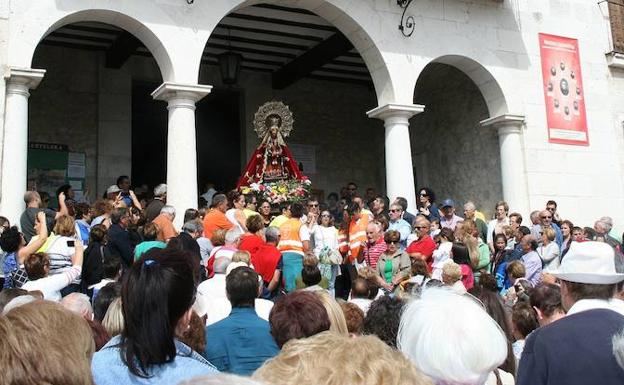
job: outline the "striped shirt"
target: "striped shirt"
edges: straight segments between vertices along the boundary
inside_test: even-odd
[[[387,245],[382,236],[373,244],[367,243],[365,248],[363,252],[364,254],[364,260],[367,265],[375,269],[377,265],[377,262],[382,254],[386,251]]]

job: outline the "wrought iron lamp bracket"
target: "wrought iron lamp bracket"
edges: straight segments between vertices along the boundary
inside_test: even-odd
[[[406,12],[413,0],[397,0],[397,5],[403,10],[400,23],[398,28],[405,37],[409,37],[413,34],[415,27],[415,21],[413,16],[411,15],[406,16]]]

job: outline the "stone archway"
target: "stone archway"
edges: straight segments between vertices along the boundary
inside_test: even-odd
[[[351,2],[343,0],[308,0],[302,1],[282,0],[267,2],[272,4],[301,8],[310,11],[324,19],[345,35],[362,57],[367,67],[373,81],[379,105],[396,102],[396,97],[393,80],[387,66],[387,62],[380,48],[380,42],[382,38],[382,31],[379,23],[375,24],[375,11],[366,3],[357,1],[357,5]],[[207,11],[209,6],[212,13],[206,22],[205,27],[211,33],[225,16],[234,11],[253,5],[267,3],[262,0],[230,0],[220,10],[215,10],[215,4],[197,4]],[[204,46],[210,36],[206,36]]]
[[[174,79],[174,70],[171,58],[163,43],[153,30],[135,18],[119,11],[108,9],[85,9],[67,14],[56,15],[52,14],[37,23],[32,23],[27,26],[18,26],[26,29],[22,30],[22,39],[16,39],[17,43],[9,50],[9,62],[10,66],[27,68],[31,66],[33,56],[40,41],[57,29],[68,24],[84,21],[89,21],[105,23],[118,27],[134,35],[145,45],[155,58],[165,82]]]
[[[150,50],[164,79],[170,79],[174,77],[173,65],[169,55],[161,41],[151,29],[135,18],[114,9],[81,9],[77,7],[69,11],[62,9],[56,4],[40,4],[34,8],[26,3],[15,4],[13,11],[16,15],[27,14],[28,18],[16,16],[10,19],[10,29],[14,37],[9,45],[8,58],[9,71],[6,77],[6,104],[2,158],[7,161],[2,163],[2,195],[1,208],[14,222],[23,208],[22,196],[26,188],[26,171],[28,136],[28,104],[29,90],[36,88],[44,77],[45,70],[31,69],[37,48],[45,38],[59,28],[77,22],[100,22],[120,28],[131,34]],[[83,79],[85,75],[80,67],[74,68],[78,79]],[[75,64],[69,58],[64,65],[70,67]],[[66,86],[73,82],[70,76],[66,81]],[[92,157],[89,161],[97,164],[101,163]],[[129,132],[128,128],[123,125],[122,129]],[[117,154],[111,154],[111,158],[115,159]],[[95,193],[94,182],[92,188]]]
[[[494,76],[482,65],[468,57],[456,55],[447,55],[432,60],[420,73],[414,92],[414,103],[425,105],[425,112],[412,119],[411,138],[418,184],[433,187],[439,199],[454,198],[458,209],[468,200],[472,200],[489,214],[497,201],[504,199],[508,201],[512,210],[521,211],[527,207],[527,192],[524,157],[521,142],[521,136],[524,117],[509,114],[506,98]]]

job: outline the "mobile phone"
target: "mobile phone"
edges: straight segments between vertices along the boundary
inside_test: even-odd
[[[75,241],[73,240],[67,240],[67,247],[75,247]]]

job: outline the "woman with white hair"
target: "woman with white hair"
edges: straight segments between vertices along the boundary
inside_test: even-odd
[[[397,340],[397,346],[417,367],[437,384],[453,385],[514,384],[513,375],[497,369],[507,358],[507,340],[497,323],[490,317],[476,299],[456,294],[447,289],[432,288],[424,291],[420,300],[415,300],[406,306],[402,315]],[[461,319],[456,318],[461,313]]]

